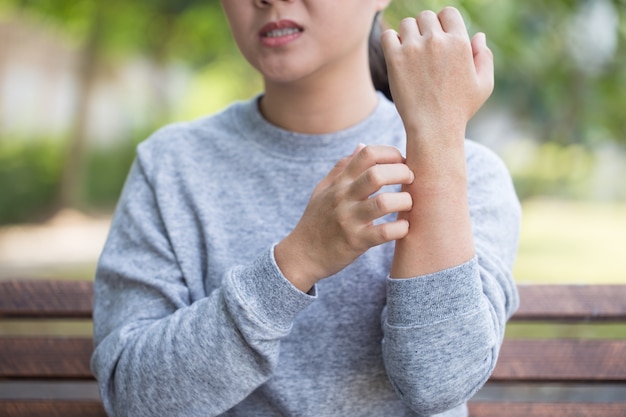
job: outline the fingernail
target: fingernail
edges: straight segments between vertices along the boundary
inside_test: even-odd
[[[354,151],[352,155],[355,155],[363,149],[366,145],[362,143],[359,143]]]
[[[479,33],[480,42],[485,46],[487,45],[486,34],[482,32]]]

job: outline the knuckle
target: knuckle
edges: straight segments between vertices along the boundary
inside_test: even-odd
[[[423,19],[429,19],[436,18],[437,16],[435,12],[431,10],[425,10],[423,11],[422,11],[418,14],[418,18]]]
[[[349,162],[350,161],[350,157],[345,157],[343,158],[342,158],[336,163],[335,168],[342,168],[346,166]]]
[[[447,6],[443,8],[440,13],[442,15],[451,15],[449,16],[455,15],[455,16],[460,14],[459,10],[456,8],[452,6]]]
[[[412,17],[404,17],[400,22],[400,24],[401,26],[408,25],[406,26],[415,25],[416,21],[416,19]]]
[[[372,198],[373,200],[374,206],[377,214],[388,214],[391,210],[391,202],[387,194],[380,194]]]
[[[374,150],[370,145],[366,146],[361,150],[359,154],[362,159],[370,165],[374,165],[375,163],[375,152]]]
[[[435,50],[436,51],[445,46],[445,42],[446,40],[442,33],[432,32],[425,37],[428,39],[430,48]]]
[[[381,226],[377,228],[377,234],[378,242],[385,242],[389,241],[393,239],[392,233],[388,224],[379,225]]]
[[[413,56],[421,54],[424,50],[424,47],[421,42],[407,42],[403,43],[403,51],[407,54],[406,56],[406,60],[404,56],[402,58],[404,59],[404,63],[411,63],[410,59]]]
[[[471,51],[471,42],[469,37],[465,34],[460,33],[456,33],[451,35],[451,37],[454,41],[458,48],[464,50],[472,52]]]
[[[344,200],[345,202],[345,197],[344,192],[340,191],[336,191],[330,198],[330,208],[334,210],[336,210],[343,205]]]
[[[378,189],[383,185],[384,181],[380,166],[376,165],[367,170],[365,174],[365,179],[368,184],[377,188]]]
[[[349,249],[350,247],[352,252],[353,250],[359,251],[363,250],[363,241],[356,235],[352,233],[345,233],[344,238],[345,243]]]
[[[340,212],[337,213],[336,221],[339,228],[345,236],[347,236],[346,240],[348,240],[350,233],[346,232],[351,229],[350,228],[351,226],[352,220],[351,216],[344,213],[340,211]]]

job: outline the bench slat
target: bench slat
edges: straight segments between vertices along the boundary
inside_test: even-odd
[[[0,281],[0,317],[5,318],[83,318],[88,319],[92,317],[93,295],[93,282],[87,281],[48,281],[27,280],[23,281]]]
[[[573,382],[580,381],[626,381],[626,340],[603,340],[551,339],[549,340],[505,340],[498,363],[491,379],[495,381],[563,381]]]
[[[626,382],[626,340],[505,340],[498,364],[491,379],[493,381],[515,381],[519,382],[542,381],[546,382],[555,381],[577,382],[600,381]],[[21,378],[64,378],[93,379],[88,363],[94,346],[90,338],[25,338],[0,338],[0,377]]]
[[[623,417],[626,413],[626,403],[611,403],[607,404],[595,403],[561,403],[541,404],[519,403],[512,402],[506,403],[473,403],[469,403],[470,417],[500,417],[504,415],[508,417],[569,417],[573,416],[580,417]],[[21,417],[25,416],[36,417],[107,417],[102,405],[96,401],[44,401],[0,401],[0,415],[8,417]]]
[[[626,285],[518,285],[521,301],[520,308],[512,320],[626,320]],[[90,318],[93,301],[93,281],[76,281],[16,280],[0,282],[0,317],[11,318],[30,318],[35,317],[58,318]]]
[[[48,378],[71,379],[93,379],[90,367],[90,358],[93,351],[93,342],[91,338],[55,338],[33,337],[2,337],[0,341],[0,378]]]
[[[511,339],[505,341],[499,361],[491,380],[497,383],[584,383],[607,382],[623,387],[626,381],[626,340],[581,340],[573,339],[521,340]],[[8,379],[20,383],[30,380],[70,380],[66,383],[82,383],[93,384],[93,377],[89,365],[94,343],[90,337],[39,337],[0,337],[0,379]],[[519,285],[521,305],[513,320],[521,321],[626,321],[626,285]],[[2,281],[0,285],[0,319],[90,319],[93,302],[93,281]],[[626,416],[626,403],[560,403],[492,402],[478,401],[470,404],[471,417],[503,416],[583,416]],[[0,399],[0,416],[69,416],[106,417],[102,406],[96,399],[49,399],[37,397],[33,400],[15,399]]]
[[[626,285],[519,285],[520,307],[512,319],[518,320],[626,320]]]
[[[69,401],[47,400],[26,401],[22,400],[14,401],[10,401],[0,400],[0,415],[6,417],[105,417],[107,416],[101,402],[97,401]]]
[[[622,417],[626,415],[626,403],[543,403],[539,404],[533,403],[525,403],[509,402],[505,403],[499,402],[469,403],[470,417],[530,417]]]

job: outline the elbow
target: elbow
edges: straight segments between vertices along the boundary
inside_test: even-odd
[[[122,374],[120,374],[120,369],[125,367],[124,355],[125,351],[123,345],[118,338],[120,335],[114,334],[99,340],[96,337],[96,345],[90,361],[91,370],[97,382],[101,400],[108,417],[138,416],[152,415],[148,407],[138,407],[137,402],[140,398],[136,395],[139,387]]]
[[[446,412],[463,405],[481,388],[487,378],[479,381],[471,380],[466,381],[460,379],[447,386],[438,385],[442,382],[440,381],[434,384],[423,384],[418,388],[404,387],[404,389],[397,384],[393,382],[392,383],[397,394],[406,406],[418,415],[431,416]],[[462,385],[465,381],[468,385],[466,386]]]
[[[395,373],[396,377],[390,376],[391,382],[397,394],[407,407],[419,415],[436,415],[463,405],[484,385],[491,375],[495,366],[497,355],[497,348],[492,347],[491,349],[485,348],[478,352],[466,353],[464,360],[453,360],[441,361],[439,366],[432,366],[432,362],[423,366],[413,367],[418,372],[412,373],[407,373],[406,368],[401,372]]]
[[[395,380],[391,380],[393,386],[396,393],[405,405],[418,415],[430,416],[441,413],[453,408],[462,402],[457,395],[455,395],[448,389],[441,389],[437,383],[424,383],[413,386]]]
[[[116,369],[116,364],[111,365],[107,357],[100,351],[96,348],[91,358],[91,370],[97,382],[101,401],[105,409],[107,416],[116,417],[124,415],[119,413],[115,406],[121,401],[117,398],[113,381],[114,379],[112,373],[111,368]]]

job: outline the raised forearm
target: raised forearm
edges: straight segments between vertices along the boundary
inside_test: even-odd
[[[473,256],[474,250],[467,196],[467,177],[465,164],[464,139],[466,124],[493,91],[493,57],[482,34],[469,38],[460,13],[454,8],[446,8],[438,14],[430,11],[421,12],[416,18],[407,18],[401,22],[398,33],[390,30],[383,34],[383,46],[388,67],[391,91],[407,134],[406,164],[416,174],[413,183],[404,187],[413,199],[412,211],[401,215],[409,221],[409,233],[398,241],[391,271],[391,277],[407,278],[434,272],[463,263]]]
[[[404,186],[404,190],[411,194],[413,202],[412,210],[399,216],[409,221],[409,231],[407,236],[396,242],[396,248],[390,276],[394,278],[408,278],[428,274],[458,265],[471,259],[474,254],[474,247],[467,196],[467,181],[463,134],[442,132],[441,135],[457,136],[442,141],[440,136],[436,138],[408,137],[406,165],[415,173],[416,180],[411,184]],[[441,142],[450,143],[450,146],[442,147]]]

